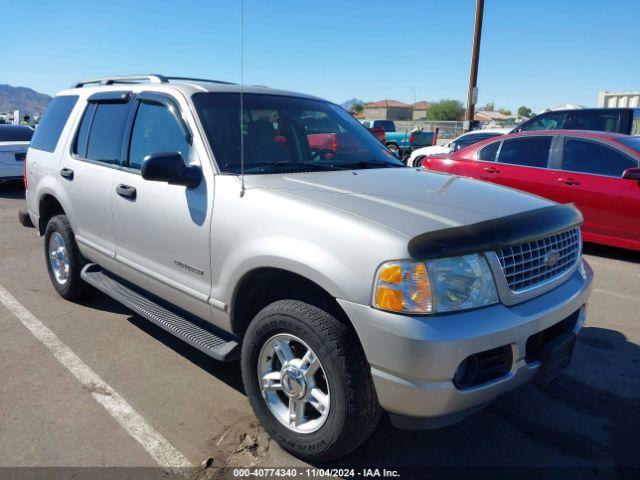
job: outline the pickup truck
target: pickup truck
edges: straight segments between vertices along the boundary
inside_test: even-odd
[[[360,121],[363,125],[371,131],[374,129],[383,129],[385,133],[385,145],[395,154],[401,158],[409,154],[415,149],[435,145],[438,135],[434,132],[427,132],[420,130],[411,131],[407,130],[403,131],[397,131],[394,121],[388,120],[377,120],[365,119]]]
[[[311,463],[341,458],[363,443],[376,427],[383,410],[398,428],[435,428],[461,420],[503,394],[531,380],[546,385],[570,362],[577,334],[584,322],[593,273],[581,256],[581,213],[573,207],[485,182],[407,167],[341,107],[320,98],[293,92],[212,81],[147,75],[96,79],[78,83],[54,97],[31,141],[26,157],[26,208],[20,211],[20,222],[34,225],[44,241],[43,258],[53,288],[64,300],[85,300],[98,290],[211,358],[226,362],[238,361],[248,401],[265,429],[284,449]]]

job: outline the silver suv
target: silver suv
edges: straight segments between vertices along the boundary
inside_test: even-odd
[[[28,150],[26,171],[28,211],[21,212],[43,235],[46,264],[54,288],[64,299],[79,299],[98,289],[189,344],[220,361],[240,360],[246,393],[258,419],[283,448],[306,460],[324,461],[343,456],[361,444],[375,428],[383,409],[400,428],[434,428],[455,422],[530,379],[545,384],[569,363],[576,335],[583,322],[593,274],[581,257],[580,214],[575,208],[483,182],[404,166],[345,110],[329,102],[297,93],[211,81],[150,75],[99,79],[79,83],[56,96],[43,118]]]

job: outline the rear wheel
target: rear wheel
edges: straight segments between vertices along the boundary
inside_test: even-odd
[[[247,330],[242,346],[242,371],[245,388],[255,414],[273,438],[285,449],[304,460],[327,461],[346,455],[367,439],[378,424],[380,411],[369,367],[353,331],[322,308],[298,300],[280,300],[266,307],[257,315]]]
[[[48,271],[53,287],[62,297],[68,300],[78,300],[86,297],[92,293],[92,288],[80,278],[80,273],[86,261],[79,251],[70,224],[66,215],[56,215],[50,219],[45,230],[44,241],[45,258]]]
[[[394,144],[388,144],[387,147],[395,156],[399,157],[399,153],[400,153],[398,145]]]

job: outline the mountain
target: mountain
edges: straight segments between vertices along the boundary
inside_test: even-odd
[[[12,112],[17,109],[25,113],[32,115],[36,113],[42,113],[52,98],[51,96],[37,92],[32,89],[25,87],[16,87],[8,85],[0,84],[0,112]]]
[[[345,109],[345,110],[349,111],[354,104],[363,104],[363,106],[365,102],[361,100],[356,98],[352,98],[352,99],[346,101],[339,105]]]

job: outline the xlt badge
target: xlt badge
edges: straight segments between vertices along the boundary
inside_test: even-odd
[[[192,273],[202,276],[204,275],[204,271],[202,269],[189,265],[177,260],[174,260],[174,264],[180,268],[190,271]]]

